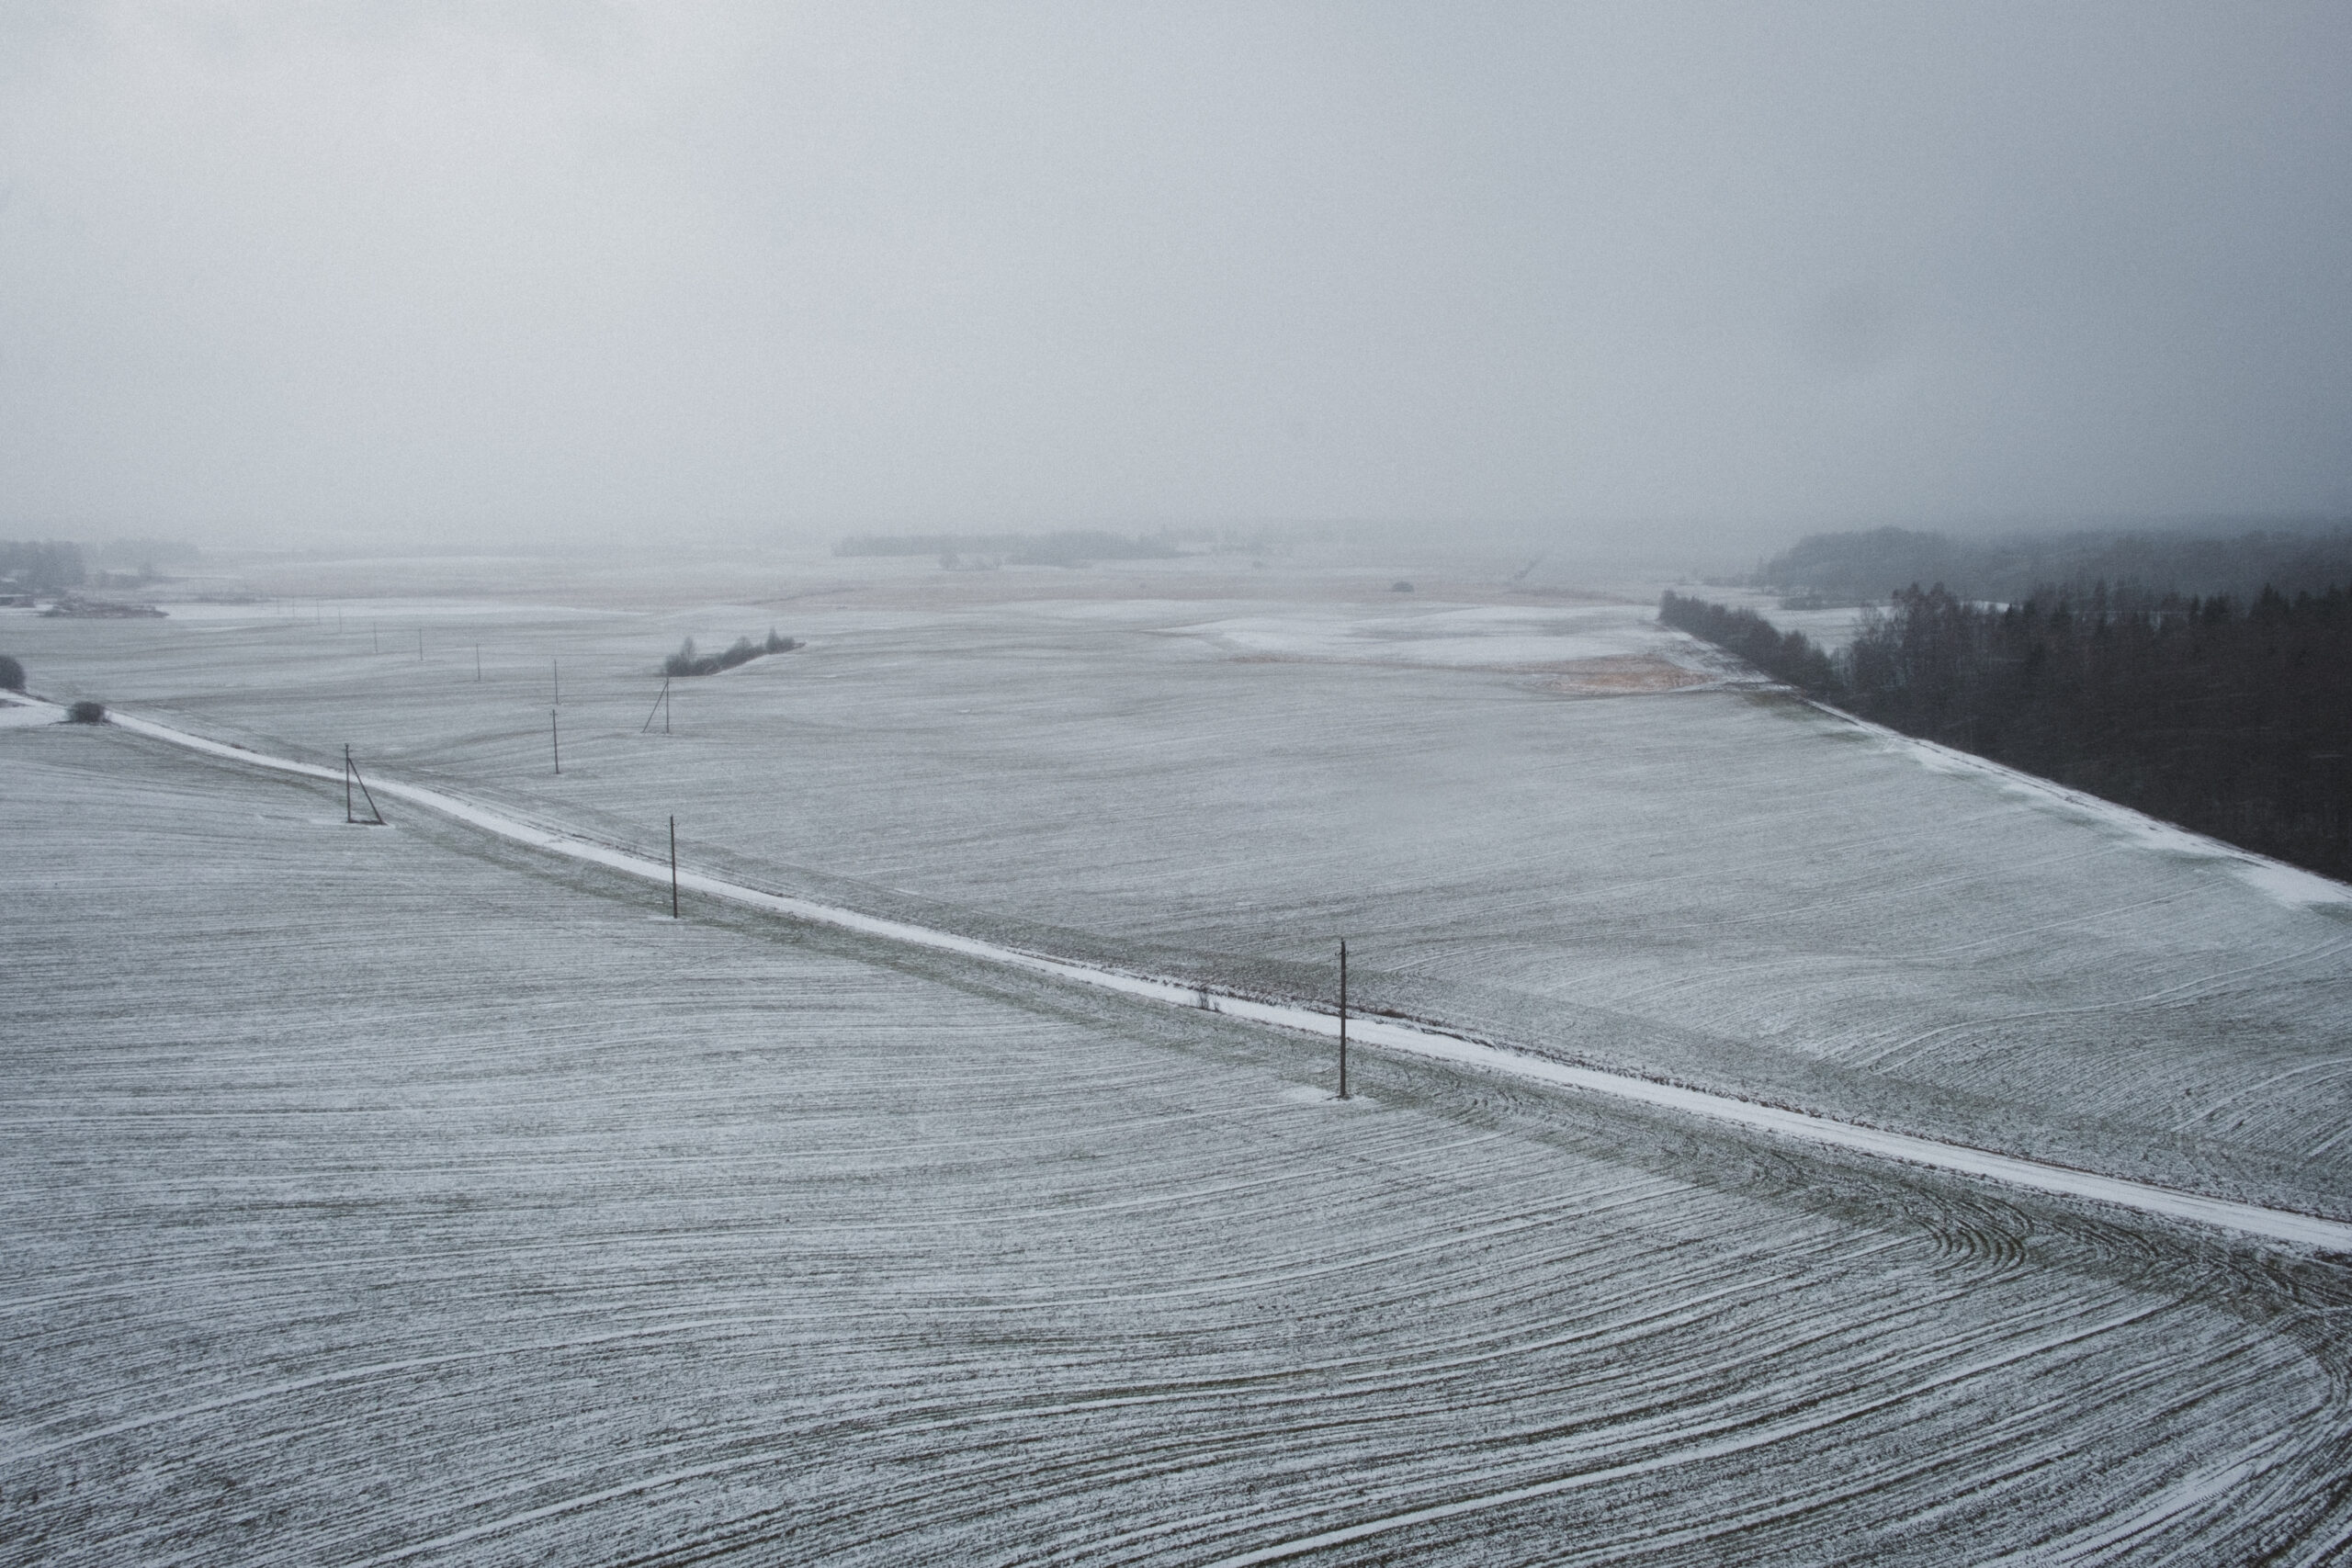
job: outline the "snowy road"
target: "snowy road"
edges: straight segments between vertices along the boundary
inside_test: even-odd
[[[2352,1253],[2352,1224],[2161,1187],[1826,1118],[1809,1113],[1531,1055],[1465,1036],[1385,1019],[1360,1018],[1351,1021],[1351,1039],[1362,1043],[1576,1091],[1598,1094],[1856,1153],[1937,1168],[2068,1198],[2114,1205],[2165,1219],[2215,1226],[2269,1241],[2335,1253]],[[1197,1007],[1203,993],[1190,983],[1099,967],[769,892],[681,867],[678,886],[695,894],[894,942],[986,961],[1173,1006]],[[378,797],[418,806],[517,844],[666,886],[672,871],[665,862],[479,806],[452,795],[392,780],[368,780]],[[229,744],[118,712],[113,721],[133,733],[239,763],[340,784],[340,772]],[[1336,1036],[1337,1018],[1313,1007],[1219,997],[1214,1002],[1227,1016],[1319,1035]]]

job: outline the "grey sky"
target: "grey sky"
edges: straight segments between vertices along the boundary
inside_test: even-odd
[[[1120,6],[56,5],[0,5],[0,529],[38,533],[476,539],[684,529],[1351,518],[1798,525],[1820,522],[2352,510],[2352,6],[2311,5]]]

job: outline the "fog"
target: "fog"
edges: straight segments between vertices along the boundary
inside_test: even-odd
[[[1660,528],[1767,544],[1810,525],[2352,513],[2351,11],[2339,5],[2109,6],[1096,6],[16,5],[0,11],[0,534],[402,547],[808,536],[888,524],[940,528],[1348,520],[1598,536]]]

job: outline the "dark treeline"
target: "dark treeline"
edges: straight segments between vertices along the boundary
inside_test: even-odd
[[[1939,533],[1889,528],[1814,535],[1760,565],[1753,580],[1797,605],[1883,604],[1905,584],[1940,582],[1962,599],[2007,603],[2053,587],[2082,597],[2100,584],[2130,592],[2209,596],[2223,593],[2249,603],[2267,585],[2288,594],[2325,592],[2333,584],[2352,582],[2352,529],[2254,531],[2229,536],[2212,534],[2098,531],[1960,540]]]
[[[1942,590],[1911,588],[1868,620],[1845,658],[1846,705],[1896,729],[1954,745],[2214,836],[2337,877],[2352,877],[2346,805],[2352,805],[2352,592],[2339,587],[2288,597],[2267,587],[2251,600],[2046,591],[2000,609],[1970,603]]]
[[[1737,651],[1770,672],[1902,732],[1951,745],[2323,874],[2352,880],[2352,591],[2340,586],[2289,596],[2267,587],[2250,598],[2046,589],[2003,606],[1914,586],[1896,593],[1886,610],[1867,612],[1860,633],[1818,685],[1786,672],[1789,638],[1780,637],[1781,670],[1703,628],[1716,626],[1764,647],[1740,617],[1765,627],[1759,616],[1669,595],[1660,618]]]
[[[1815,695],[1837,693],[1842,685],[1830,656],[1799,631],[1781,632],[1758,614],[1668,592],[1662,597],[1659,613],[1661,621],[1736,654],[1768,674]]]
[[[51,592],[82,586],[86,580],[83,554],[78,545],[62,541],[0,540],[0,580],[13,582],[17,591],[27,592]]]
[[[737,667],[765,655],[788,651],[802,646],[797,640],[781,637],[772,628],[763,642],[755,643],[747,637],[740,637],[724,651],[712,655],[698,655],[693,637],[685,638],[680,649],[664,660],[663,673],[673,677],[705,676]]]

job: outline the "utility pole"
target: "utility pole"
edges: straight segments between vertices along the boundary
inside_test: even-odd
[[[1339,1098],[1343,1100],[1350,1098],[1348,1079],[1348,976],[1347,943],[1342,940],[1340,944],[1340,1003],[1339,1007],[1340,1077]]]
[[[553,771],[556,775],[560,776],[560,735],[557,723],[557,712],[551,708],[550,720],[551,749],[553,757]]]
[[[679,903],[675,818],[673,815],[669,818],[670,863],[673,900],[673,919],[679,918]]]
[[[657,714],[663,717],[665,735],[671,733],[669,713],[670,680],[666,675],[663,685],[657,696],[656,702],[649,711],[647,718],[640,728],[640,735],[650,731],[651,718]]]
[[[346,799],[346,823],[360,825],[387,825],[352,757],[350,745],[345,745],[345,778]],[[355,784],[370,807],[370,818],[363,822],[356,818],[352,790]]]

